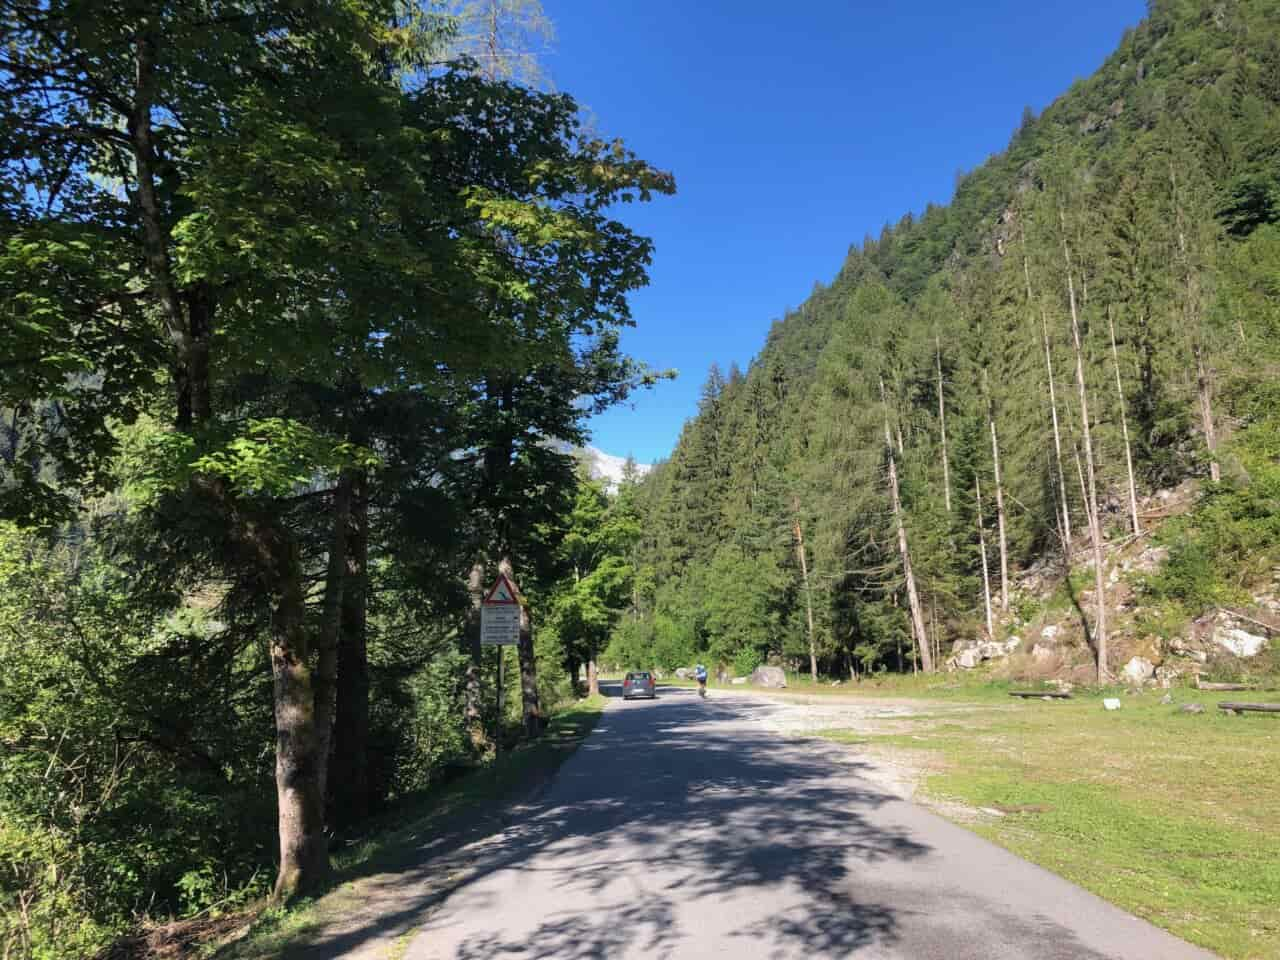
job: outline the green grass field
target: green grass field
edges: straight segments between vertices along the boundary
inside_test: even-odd
[[[978,809],[971,829],[1176,934],[1236,960],[1280,959],[1280,717],[1273,715],[1226,716],[1215,707],[1218,701],[1245,697],[1176,689],[1174,706],[1158,703],[1163,690],[1125,697],[1119,712],[1104,711],[1099,695],[1065,701],[1013,700],[1001,686],[971,700],[973,710],[907,719],[912,732],[829,731],[825,736],[878,752],[887,751],[923,770],[925,796]],[[1203,714],[1180,714],[1179,705],[1196,702],[1204,704]],[[1249,700],[1280,702],[1277,693],[1251,693]]]

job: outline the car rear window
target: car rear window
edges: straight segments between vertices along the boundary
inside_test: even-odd
[[[649,673],[635,673],[630,675],[630,678],[634,680],[649,680]]]

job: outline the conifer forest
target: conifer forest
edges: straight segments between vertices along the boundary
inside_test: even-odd
[[[706,665],[727,679],[773,664],[816,683],[965,669],[959,651],[1011,640],[1049,603],[1026,580],[1053,582],[1071,623],[1054,654],[1059,675],[1081,685],[1111,685],[1148,635],[1169,636],[1218,606],[1245,610],[1280,591],[1280,36],[1277,0],[1156,0],[1101,67],[1017,127],[1003,150],[956,178],[954,196],[852,243],[838,272],[777,320],[747,368],[713,366],[669,459],[609,484],[581,459],[591,417],[671,378],[622,348],[632,294],[647,284],[653,242],[628,224],[637,203],[675,203],[676,177],[585,120],[573,96],[542,84],[526,52],[549,26],[532,0],[448,4],[371,0],[0,0],[0,957],[95,957],[140,922],[292,900],[324,888],[335,850],[414,798],[530,741],[607,672]],[[501,570],[528,600],[517,646],[480,645],[480,599]],[[1167,547],[1167,559],[1122,610],[1106,577],[1114,553],[1138,541]],[[1171,495],[1189,503],[1175,518],[1161,507]]]

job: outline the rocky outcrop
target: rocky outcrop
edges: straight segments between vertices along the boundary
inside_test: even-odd
[[[972,669],[984,661],[1003,659],[1021,645],[1021,637],[1011,636],[1007,641],[971,641],[963,645],[957,645],[953,650],[953,654],[946,664],[948,669]]]
[[[1153,678],[1156,672],[1156,666],[1149,660],[1140,656],[1133,656],[1123,668],[1122,673],[1126,681],[1132,684],[1142,684]]]
[[[787,686],[785,674],[781,667],[774,666],[759,666],[750,676],[751,683],[756,686],[779,689]]]

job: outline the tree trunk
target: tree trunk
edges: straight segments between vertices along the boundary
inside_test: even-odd
[[[952,509],[950,491],[949,466],[949,456],[946,426],[944,387],[940,353],[940,338],[935,334],[935,340],[939,418],[940,423],[944,482],[944,500],[946,509],[949,513]]]
[[[1131,447],[1127,425],[1127,415],[1123,391],[1113,315],[1109,306],[1107,313],[1118,399],[1120,408],[1121,420],[1127,472],[1131,526],[1133,535],[1138,536],[1141,531],[1138,513]]]
[[[1053,369],[1047,318],[1042,309],[1041,314],[1043,337],[1050,401],[1054,441],[1055,461],[1058,478],[1058,485],[1061,498],[1061,522],[1064,540],[1064,552],[1069,558],[1072,535],[1070,521],[1070,513],[1062,454],[1061,435],[1057,407],[1055,381]]]
[[[1184,328],[1192,339],[1192,349],[1196,362],[1197,384],[1197,405],[1206,444],[1209,454],[1211,480],[1216,483],[1221,479],[1220,466],[1216,453],[1216,440],[1209,373],[1205,362],[1199,282],[1196,270],[1190,259],[1183,220],[1182,206],[1179,198],[1175,167],[1171,166],[1171,181],[1175,202],[1177,237],[1184,270],[1185,295],[1184,306]]]
[[[1204,348],[1198,342],[1194,349],[1197,371],[1197,396],[1202,428],[1210,458],[1210,479],[1217,484],[1221,479],[1220,465],[1216,453],[1217,445],[1212,403],[1210,378],[1204,359]]]
[[[587,665],[588,675],[588,695],[592,697],[599,696],[598,664],[593,650],[592,656]]]
[[[346,828],[368,817],[372,801],[368,764],[369,708],[370,687],[368,665],[367,612],[368,588],[368,475],[363,471],[356,471],[352,490],[351,517],[338,653],[337,698],[330,789],[336,826]]]
[[[466,644],[469,658],[464,681],[464,720],[473,751],[477,754],[484,753],[489,743],[484,729],[482,696],[483,650],[481,643],[481,612],[484,589],[485,564],[477,560],[470,568],[467,583],[470,605],[464,627]]]
[[[998,534],[998,541],[1000,561],[1000,608],[1007,613],[1009,603],[1007,541],[1002,479],[1000,467],[999,447],[992,400],[988,391],[988,420],[991,439],[997,510]],[[983,374],[984,388],[987,382],[987,374],[985,368]]]
[[[805,598],[811,678],[816,685],[818,679],[817,668],[815,631],[810,582],[802,528],[799,513],[798,499],[793,505],[795,510],[793,524],[797,554],[802,574],[802,582]]]
[[[520,630],[518,646],[522,700],[523,723],[527,737],[536,737],[542,732],[543,720],[537,684],[536,663],[533,644],[532,627],[527,607],[522,603],[520,615]],[[499,569],[513,584],[517,584],[512,557],[507,552],[500,560]]]
[[[975,487],[977,507],[981,562],[983,577],[983,590],[985,617],[988,637],[994,640],[994,628],[991,598],[988,558],[986,546],[981,494],[979,478],[975,474]]]
[[[274,890],[274,897],[282,902],[319,885],[328,874],[328,849],[324,829],[324,761],[317,738],[316,708],[317,701],[309,659],[310,652],[305,624],[306,614],[301,572],[296,547],[271,533],[257,532],[260,542],[267,538],[276,541],[264,543],[265,551],[276,555],[275,579],[279,592],[273,612],[270,643],[273,677],[273,693],[276,733],[276,776],[280,865]]]
[[[1087,485],[1086,489],[1090,534],[1094,557],[1096,605],[1095,624],[1095,646],[1098,682],[1104,683],[1108,680],[1106,606],[1104,561],[1100,515],[1098,507],[1096,480],[1083,360],[1083,355],[1070,254],[1066,239],[1065,217],[1060,214],[1063,227],[1064,261],[1067,273],[1069,299],[1076,364],[1076,377],[1079,396],[1082,436],[1085,454]]]
[[[902,515],[895,459],[884,387],[882,379],[880,385],[882,400],[885,404],[885,419],[884,423],[890,488],[900,554],[906,583],[912,627],[917,643],[920,647],[924,672],[929,673],[933,671],[932,658],[927,647],[927,636],[924,629],[922,612],[911,565],[908,542]]]

